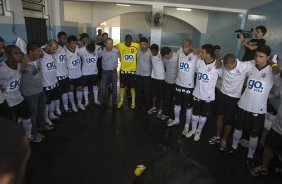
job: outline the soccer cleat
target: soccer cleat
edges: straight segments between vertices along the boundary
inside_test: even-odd
[[[84,111],[86,109],[84,105],[83,104],[79,104],[78,107],[82,110]]]
[[[192,137],[195,133],[195,132],[191,130],[184,136],[187,138],[188,138]]]
[[[61,110],[59,108],[57,109],[56,110],[56,114],[59,116],[63,115],[61,114]]]
[[[156,117],[160,119],[161,119],[162,114],[162,110],[159,110]]]
[[[249,170],[253,168],[254,166],[254,162],[252,158],[247,157],[246,161],[246,165]]]
[[[43,140],[38,137],[35,137],[31,136],[33,137],[29,138],[29,142],[38,143],[42,141]]]
[[[78,112],[78,110],[75,104],[72,104],[72,111],[74,112]]]
[[[45,121],[45,123],[49,126],[53,127],[54,125],[49,118],[46,118]]]
[[[194,137],[194,141],[196,141],[196,142],[200,140],[201,133],[197,132],[196,133]]]
[[[182,132],[182,133],[184,136],[189,132],[189,128],[184,128]]]
[[[147,112],[149,116],[150,115],[154,113],[156,113],[157,110],[156,107],[154,107],[150,108]]]
[[[89,106],[89,100],[87,99],[85,99],[85,104],[84,105],[85,107]]]
[[[38,131],[36,137],[41,138],[39,139],[44,139],[45,137],[46,136],[40,133]]]
[[[221,142],[220,145],[220,146],[219,150],[223,152],[226,150],[226,143]]]
[[[221,138],[216,136],[213,136],[208,142],[210,143],[208,144],[214,145],[215,144],[219,144],[221,142]]]
[[[237,149],[236,149],[232,147],[228,150],[228,154],[231,155],[233,155],[237,153]]]
[[[264,176],[268,175],[268,171],[267,170],[262,168],[261,166],[257,166],[257,167],[251,169],[250,172],[251,175],[254,176],[264,175]]]
[[[44,126],[44,130],[49,131],[54,129],[54,127],[48,124],[47,124],[45,125]],[[52,125],[52,122],[51,123]]]
[[[95,100],[94,103],[95,105],[100,106],[100,102],[97,100]]]
[[[69,111],[68,105],[64,105],[64,111],[67,112]]]
[[[49,112],[49,119],[51,120],[55,120],[60,119],[58,117],[54,115],[55,114],[51,112],[50,114]]]
[[[173,121],[169,121],[171,122],[167,124],[168,127],[175,126],[173,125],[178,125],[180,123],[174,120]]]
[[[117,105],[118,110],[120,108],[122,108],[123,104],[123,102],[121,100]]]
[[[163,121],[164,121],[168,118],[170,117],[168,116],[167,116],[164,114],[162,114],[160,119]]]
[[[134,103],[136,102],[132,102],[131,105],[131,109],[135,109],[136,104]]]

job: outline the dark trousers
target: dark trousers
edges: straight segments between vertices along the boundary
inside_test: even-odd
[[[117,70],[115,69],[113,70],[103,70],[102,73],[102,96],[103,102],[105,105],[108,101],[108,86],[110,82],[112,85],[112,104],[116,105],[117,101]]]
[[[138,106],[141,105],[143,100],[145,100],[145,105],[146,109],[149,109],[151,106],[151,102],[150,85],[150,76],[144,76],[136,75],[136,101]]]
[[[165,81],[164,90],[164,95],[163,110],[163,114],[164,114],[170,117],[170,118],[174,118],[174,104],[175,88],[175,84],[170,84],[166,82]]]

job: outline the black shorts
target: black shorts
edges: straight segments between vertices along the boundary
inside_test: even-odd
[[[217,107],[216,109],[217,115],[224,115],[224,117],[223,122],[227,124],[232,125],[235,123],[235,116],[238,109],[238,107],[237,103],[239,99],[240,98],[229,97],[231,96],[226,95],[221,92],[220,91],[216,97],[216,103]]]
[[[45,87],[43,88],[47,99],[46,104],[50,104],[52,102],[50,101],[57,100],[60,98],[60,94],[58,82],[56,85],[48,87]]]
[[[65,76],[63,77],[57,77],[58,82],[59,86],[59,89],[61,94],[66,93],[69,91],[70,81],[71,80],[67,77]]]
[[[265,114],[258,114],[246,111],[240,108],[238,108],[237,119],[236,129],[240,130],[244,130],[252,132],[262,132],[263,128],[264,128]]]
[[[213,102],[215,101],[209,101],[209,102],[201,100],[195,97],[193,97],[193,115],[198,116],[206,117],[210,115],[212,112]]]
[[[274,130],[271,128],[267,135],[265,145],[267,147],[274,151],[282,151],[282,135],[278,133]]]
[[[175,105],[180,105],[184,108],[191,108],[192,106],[193,98],[192,91],[193,93],[193,88],[186,88],[176,85],[175,90],[176,91],[175,94]]]
[[[70,86],[71,84],[74,88],[75,89],[81,86],[82,86],[82,81],[83,83],[82,78],[83,77],[81,77],[74,79],[70,79]]]
[[[124,73],[122,70],[120,73],[120,87],[123,88],[127,86],[129,88],[135,88],[136,77],[134,73]]]
[[[0,104],[0,116],[8,118],[12,117],[11,113],[9,109],[9,107],[6,101],[4,101],[4,102]]]
[[[83,86],[88,86],[90,87],[99,85],[98,84],[98,75],[89,75],[87,76],[82,76],[83,84]]]
[[[164,88],[165,82],[164,80],[159,80],[152,78],[151,81],[151,89],[152,97],[158,98],[159,99],[163,99],[164,92]]]
[[[17,118],[17,119],[19,118],[28,119],[30,118],[30,114],[28,106],[26,101],[24,99],[22,102],[12,107],[10,107],[12,117],[10,118],[13,119],[13,117]]]

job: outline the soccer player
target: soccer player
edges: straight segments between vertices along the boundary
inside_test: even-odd
[[[66,50],[67,38],[67,34],[64,32],[59,32],[57,36],[58,42],[58,47],[57,51],[52,55],[54,55],[56,68],[57,74],[57,81],[58,79],[60,93],[63,104],[63,107],[65,112],[69,112],[68,102],[68,98],[69,82],[67,65],[66,60]],[[61,114],[59,113],[60,107],[59,109],[59,104],[56,105],[57,113]]]
[[[71,103],[72,109],[72,111],[77,112],[78,112],[78,110],[74,100],[74,93],[72,92],[76,91],[77,100],[77,104],[78,106],[81,110],[85,110],[85,108],[82,102],[83,93],[82,92],[82,80],[81,65],[81,61],[79,53],[79,49],[77,45],[77,39],[74,35],[70,35],[68,38],[68,42],[66,52],[66,57],[68,73],[68,77],[70,78],[70,90],[68,93],[69,99]]]
[[[131,95],[131,108],[134,109],[135,107],[135,83],[136,59],[136,55],[140,47],[141,46],[137,43],[132,42],[132,36],[130,35],[126,35],[125,37],[125,41],[124,43],[120,43],[116,46],[120,52],[121,69],[120,72],[120,100],[117,106],[119,108],[123,107],[123,103],[125,92],[125,88],[130,85],[131,89],[130,88]]]
[[[8,107],[11,112],[9,118],[12,119],[16,118],[17,123],[22,123],[23,129],[27,138],[31,141],[33,140],[31,133],[32,126],[27,104],[22,95],[19,89],[20,88],[21,72],[21,64],[25,65],[23,63],[21,50],[17,46],[13,45],[8,45],[5,49],[5,53],[8,59],[0,63],[0,89],[7,103]]]
[[[94,104],[96,105],[100,105],[100,103],[98,100],[98,70],[97,66],[98,52],[95,48],[95,46],[94,42],[90,42],[87,46],[81,47],[79,50],[79,55],[81,56],[82,62],[82,78],[84,85],[82,86],[84,86],[83,90],[85,102],[85,106],[87,106],[89,105],[89,101],[88,96],[89,89],[92,89],[94,98]]]
[[[136,80],[136,95],[137,105],[141,107],[142,99],[142,91],[144,94],[146,107],[146,111],[148,111],[151,106],[150,107],[151,102],[150,95],[150,76],[152,71],[151,52],[149,48],[148,39],[144,37],[143,36],[140,40],[140,48],[138,51],[137,55],[137,59]]]
[[[185,39],[182,43],[182,47],[183,48],[178,51],[178,69],[176,81],[175,96],[175,104],[174,109],[175,119],[170,118],[167,122],[168,127],[169,126],[178,125],[180,122],[179,118],[180,114],[180,110],[183,109],[186,111],[186,120],[185,127],[183,131],[183,135],[187,134],[189,130],[189,126],[192,118],[192,106],[193,96],[192,94],[194,87],[195,70],[197,59],[198,58],[194,53],[192,49],[192,43],[190,39]]]
[[[43,55],[40,59],[40,66],[42,73],[42,82],[43,88],[47,98],[46,106],[45,111],[45,122],[49,125],[53,126],[52,122],[49,120],[55,120],[59,118],[54,114],[56,110],[56,115],[60,115],[59,112],[61,111],[57,111],[56,104],[60,104],[59,99],[60,98],[58,82],[57,78],[57,74],[55,62],[53,55],[56,51],[58,48],[58,44],[56,40],[49,40],[47,43],[46,47],[43,47],[42,50]]]
[[[197,72],[196,84],[195,88],[193,92],[194,100],[193,104],[192,125],[192,129],[186,135],[187,139],[194,135],[194,141],[199,141],[201,135],[202,129],[207,121],[207,117],[212,113],[212,105],[215,99],[215,88],[218,77],[222,75],[222,68],[216,68],[216,60],[214,54],[214,48],[211,44],[206,44],[201,47],[201,51],[200,55],[201,59],[197,60],[196,68]]]
[[[152,44],[150,47],[150,49],[152,54],[151,61],[152,59],[152,64],[151,83],[152,105],[152,106],[147,113],[150,115],[156,112],[157,112],[157,102],[159,102],[159,109],[157,115],[158,116],[160,117],[162,115],[163,109],[163,93],[165,81],[164,82],[165,76],[165,71],[164,66],[161,55],[159,53],[159,46],[156,44]]]
[[[265,119],[265,114],[267,111],[267,100],[271,89],[273,84],[274,77],[272,73],[272,67],[268,64],[268,60],[271,53],[271,48],[268,46],[261,46],[257,48],[255,55],[255,61],[256,65],[252,67],[250,71],[247,75],[248,78],[247,82],[247,86],[238,103],[239,108],[238,113],[238,119],[233,135],[232,147],[229,151],[229,154],[234,154],[237,150],[239,141],[242,135],[242,130],[246,124],[249,126],[250,135],[249,142],[247,159],[246,163],[247,167],[251,168],[253,163],[253,157],[256,150],[259,137],[260,133],[263,128]]]
[[[223,60],[224,66],[223,71],[222,86],[221,90],[216,98],[217,104],[217,116],[216,135],[209,140],[209,144],[215,144],[220,143],[220,150],[223,151],[225,150],[227,141],[231,128],[235,121],[235,116],[237,109],[237,103],[241,95],[243,86],[247,73],[251,70],[255,63],[251,61],[249,62],[243,62],[236,60],[235,56],[231,54],[227,54]],[[222,129],[224,124],[223,138],[221,140]]]
[[[176,53],[171,50],[171,48],[167,47],[162,47],[160,52],[164,63],[165,71],[165,76],[164,95],[164,103],[163,114],[159,117],[161,120],[165,120],[168,118],[174,118],[174,107],[175,87],[175,81],[177,76],[178,66],[178,57]]]

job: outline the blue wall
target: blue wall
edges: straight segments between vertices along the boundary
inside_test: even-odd
[[[124,42],[124,39],[126,34],[130,34],[132,37],[134,42],[135,40],[136,42],[138,34],[141,33],[143,36],[148,38],[148,36],[149,38],[151,33],[149,32],[144,31],[140,30],[126,29],[120,29],[120,41],[123,42]]]
[[[16,34],[15,35],[12,31],[12,24],[0,24],[0,31],[1,29],[0,35],[5,41],[5,43],[6,45],[13,44],[15,43],[17,36],[22,38],[25,41],[27,41],[27,37],[25,25],[23,24],[16,24],[15,26],[15,30]]]
[[[246,25],[246,29],[254,28],[257,26],[262,25],[266,26],[268,30],[266,36],[265,34],[266,44],[269,45],[272,49],[273,53],[279,53],[282,57],[282,23],[281,19],[282,15],[282,1],[280,0],[274,0],[274,1],[267,4],[250,10],[249,13],[248,19]],[[256,15],[260,15],[257,18]],[[254,15],[256,16],[251,16]]]

